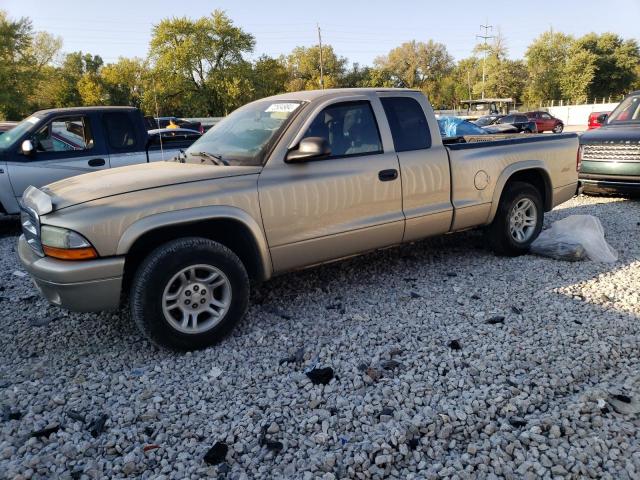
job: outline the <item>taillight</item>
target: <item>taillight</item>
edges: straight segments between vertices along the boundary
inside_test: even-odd
[[[200,124],[199,128],[199,132],[202,134],[204,134],[204,128],[202,124]]]
[[[582,156],[582,146],[579,146],[578,151],[577,149],[576,167],[576,171],[579,172],[580,171]]]

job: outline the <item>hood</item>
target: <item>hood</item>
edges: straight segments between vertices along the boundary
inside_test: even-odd
[[[619,144],[623,143],[640,144],[640,124],[632,125],[626,124],[628,125],[606,125],[599,128],[587,131],[580,136],[580,145],[597,144]]]
[[[262,166],[219,166],[208,164],[196,164],[172,162],[155,162],[102,170],[65,179],[48,185],[41,189],[51,196],[53,204],[55,210],[106,197],[142,190],[168,186],[177,184],[245,175],[256,174],[262,170]]]

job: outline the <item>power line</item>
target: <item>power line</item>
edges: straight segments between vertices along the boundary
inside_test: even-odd
[[[482,91],[481,98],[484,99],[485,97],[485,88],[486,68],[487,46],[487,40],[496,38],[492,35],[488,35],[489,30],[493,30],[493,25],[488,25],[488,20],[486,25],[480,25],[480,29],[484,29],[484,35],[476,35],[476,39],[477,38],[483,39],[484,43],[483,67],[482,74]]]

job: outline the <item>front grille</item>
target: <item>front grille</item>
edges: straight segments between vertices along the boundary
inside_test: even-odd
[[[22,231],[29,246],[40,256],[44,256],[42,245],[40,239],[40,227],[38,215],[31,209],[27,207],[21,206],[21,219]]]
[[[631,162],[640,162],[640,144],[626,144],[610,145],[604,144],[602,145],[584,145],[582,148],[582,160],[589,161],[608,161]]]

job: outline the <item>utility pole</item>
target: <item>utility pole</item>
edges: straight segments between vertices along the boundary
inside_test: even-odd
[[[489,30],[493,29],[493,25],[488,25],[488,20],[486,21],[487,25],[480,25],[480,28],[484,30],[484,35],[476,35],[476,38],[483,39],[484,43],[483,67],[482,74],[482,99],[486,98],[485,97],[485,88],[486,68],[487,46],[487,40],[495,38],[496,37],[492,35],[488,35]]]
[[[324,89],[323,68],[323,52],[322,45],[321,30],[318,23],[317,27],[319,43],[320,66],[320,83],[321,89],[325,90]]]

